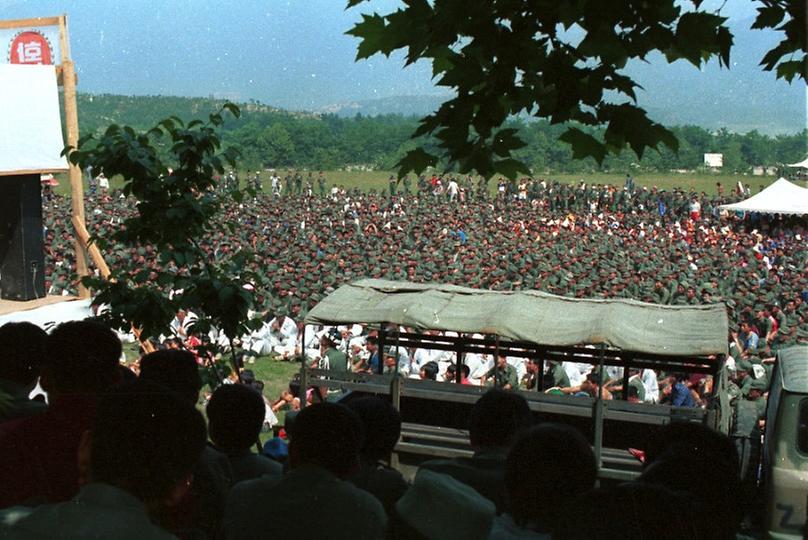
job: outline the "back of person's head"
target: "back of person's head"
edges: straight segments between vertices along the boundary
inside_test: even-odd
[[[645,462],[646,466],[657,460],[661,455],[674,451],[679,451],[696,456],[700,456],[709,461],[718,460],[739,471],[739,461],[737,451],[729,437],[704,425],[690,422],[674,422],[664,426],[650,435],[645,450]]]
[[[297,415],[293,424],[288,430],[290,441],[289,454],[291,468],[309,465],[319,466],[340,477],[346,477],[357,469],[359,462],[359,453],[362,442],[362,428],[358,416],[345,406],[331,403],[320,403],[306,407]]]
[[[122,347],[120,341],[113,331],[99,323],[85,320],[65,322],[56,327],[48,337],[46,344],[46,361],[43,367],[43,387],[47,392],[97,394],[108,389],[120,379],[118,368]]]
[[[205,446],[206,430],[203,418],[195,408],[164,387],[147,381],[138,381],[121,385],[102,399],[90,438],[89,456],[84,442],[79,454],[89,461],[91,481],[115,485],[145,502],[158,502],[180,497],[174,493],[186,487],[191,472]]]
[[[192,352],[181,350],[161,350],[147,354],[140,359],[140,378],[161,384],[180,395],[183,399],[193,404],[197,402],[202,384],[196,359]]]
[[[33,386],[38,378],[46,357],[45,349],[47,338],[47,333],[39,327],[29,322],[11,322],[0,326],[0,378],[26,386]]]
[[[661,486],[636,481],[609,488],[598,488],[576,498],[561,511],[552,534],[553,540],[610,540],[614,539],[637,540],[695,540],[699,537],[692,525],[692,513],[688,501],[683,497]]]
[[[545,532],[549,532],[555,524],[559,508],[563,507],[573,499],[594,487],[597,474],[596,460],[590,445],[581,433],[572,427],[560,424],[545,423],[531,428],[516,440],[507,457],[505,471],[505,485],[508,493],[511,513],[516,523],[521,526],[531,523]]]
[[[421,369],[424,373],[426,379],[432,380],[436,380],[438,374],[440,369],[438,363],[433,361],[429,361],[423,365]]]
[[[226,384],[218,387],[213,393],[208,403],[206,410],[209,423],[208,427],[211,439],[218,448],[227,453],[248,450],[258,439],[265,418],[266,408],[263,398],[255,389],[241,384]]]
[[[744,494],[737,467],[727,460],[720,459],[715,453],[705,450],[703,455],[687,450],[680,445],[659,455],[651,462],[647,463],[640,478],[643,482],[662,486],[668,489],[685,495],[693,506],[694,516],[693,524],[702,538],[734,540],[749,501],[755,497],[753,493]]]
[[[360,453],[363,458],[372,461],[385,460],[389,459],[394,447],[398,441],[401,431],[402,422],[400,413],[388,402],[376,397],[364,397],[350,401],[345,405],[358,416],[363,428],[364,440]]]
[[[471,445],[476,448],[487,447],[508,447],[518,433],[530,426],[532,419],[531,413],[526,400],[518,394],[498,389],[491,389],[484,394],[474,405],[471,411],[469,428]]]

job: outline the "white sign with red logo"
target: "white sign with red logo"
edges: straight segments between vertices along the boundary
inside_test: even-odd
[[[60,64],[59,38],[58,27],[45,27],[21,29],[0,30],[0,63],[38,65],[51,65]]]

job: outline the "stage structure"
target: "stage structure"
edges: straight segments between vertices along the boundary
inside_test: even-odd
[[[78,167],[68,163],[61,153],[65,145],[77,146],[79,135],[76,94],[76,72],[70,53],[67,15],[0,22],[0,166],[0,297],[6,300],[20,301],[19,309],[30,309],[38,306],[38,302],[53,303],[45,299],[42,214],[40,175],[67,172],[71,187],[71,220],[75,235],[75,271],[79,278],[89,275],[88,253],[104,278],[108,277],[109,270],[96,246],[90,244],[85,222],[82,175]],[[89,298],[89,291],[79,284],[79,298]],[[59,105],[59,86],[62,90],[63,125]],[[67,141],[62,138],[63,126]]]

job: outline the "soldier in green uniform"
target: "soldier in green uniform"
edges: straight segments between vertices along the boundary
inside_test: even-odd
[[[501,355],[497,357],[496,365],[487,372],[482,378],[482,384],[485,385],[489,379],[493,379],[493,383],[496,388],[507,390],[517,389],[518,385],[518,381],[516,369],[509,364],[506,357]]]
[[[324,175],[323,171],[320,171],[317,179],[318,189],[321,198],[326,196],[326,179]]]
[[[388,178],[389,188],[389,194],[391,198],[395,196],[396,195],[397,187],[397,183],[398,183],[395,175],[390,175],[389,180]]]
[[[740,472],[742,480],[753,482],[755,475],[760,454],[761,432],[761,422],[765,417],[766,399],[762,396],[766,390],[766,383],[759,378],[751,382],[748,396],[736,399],[733,403],[733,418],[732,435],[740,460]]]

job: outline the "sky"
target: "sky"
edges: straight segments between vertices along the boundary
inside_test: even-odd
[[[235,0],[228,2],[209,0],[0,0],[0,18],[7,19],[68,14],[72,54],[79,73],[80,92],[152,95],[215,96],[237,101],[257,100],[266,104],[294,110],[314,110],[338,103],[396,96],[445,94],[445,90],[432,85],[430,65],[424,61],[404,69],[402,54],[387,58],[380,56],[354,63],[357,39],[343,34],[371,8],[384,12],[396,5],[395,0],[375,0],[346,11],[344,0]],[[749,93],[765,87],[765,93],[782,92],[785,100],[806,110],[804,89],[774,81],[774,75],[760,72],[757,64],[762,52],[777,42],[775,34],[757,34],[754,45],[739,44],[733,58],[734,70],[719,72],[716,66],[699,80],[699,71],[683,62],[660,66],[663,62],[633,66],[631,72],[657,101],[686,105],[691,96],[720,104],[728,93]],[[755,14],[755,2],[748,0],[706,1],[708,9],[724,4],[722,13],[729,16],[732,24],[749,26]]]

